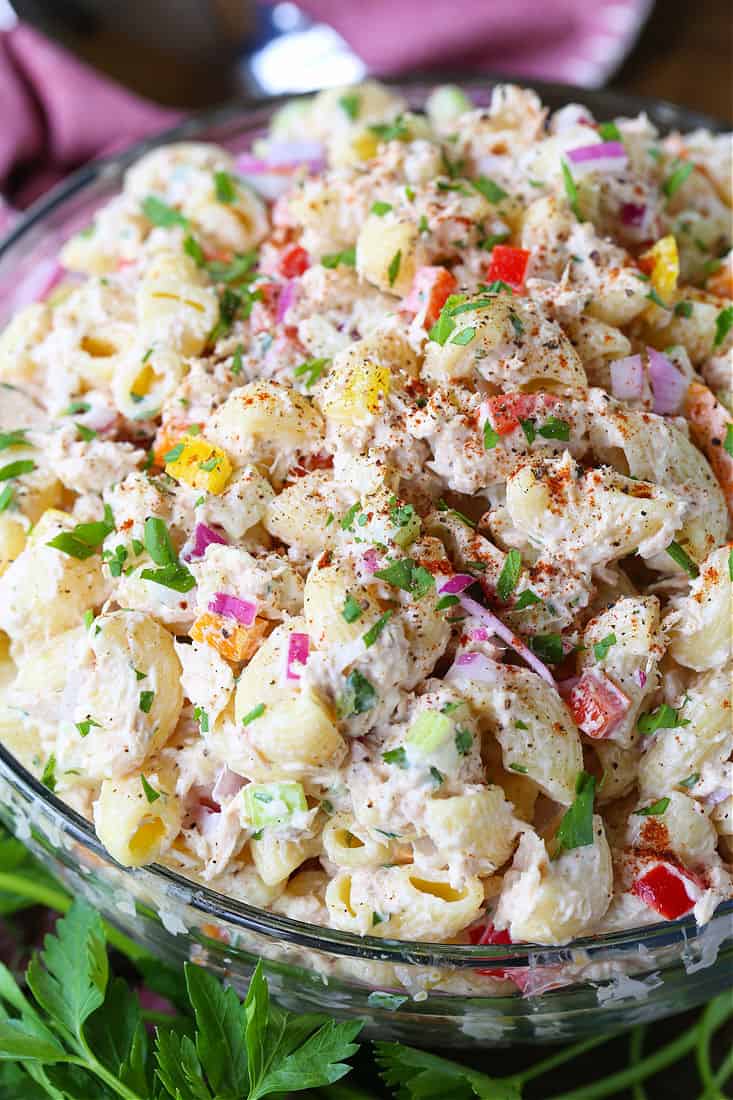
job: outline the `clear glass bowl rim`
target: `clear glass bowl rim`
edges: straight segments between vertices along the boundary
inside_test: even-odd
[[[395,940],[353,934],[302,922],[227,897],[166,867],[156,864],[144,868],[120,870],[141,879],[151,878],[151,886],[185,900],[190,907],[210,919],[225,921],[252,932],[310,949],[368,961],[472,969],[488,958],[501,960],[503,967],[513,969],[566,960],[577,951],[590,957],[610,951],[659,948],[678,941],[682,948],[701,932],[692,916],[613,933],[580,938],[556,947],[538,944],[478,946]],[[106,177],[119,178],[120,173],[143,153],[160,144],[172,141],[203,139],[213,129],[240,124],[243,132],[266,124],[274,109],[297,96],[284,95],[261,100],[238,100],[197,114],[113,156],[100,158],[74,172],[29,208],[0,243],[0,265],[33,229],[42,230],[44,221],[63,207],[64,203]],[[660,130],[706,128],[716,132],[726,131],[726,125],[719,120],[660,99],[518,78],[515,82],[535,90],[553,110],[565,103],[583,103],[599,118],[646,112]],[[91,824],[38,781],[1,743],[0,769],[7,772],[29,801],[41,802],[46,810],[60,818],[64,832],[93,853],[99,861],[119,867],[100,843]],[[485,94],[492,85],[511,81],[505,76],[438,73],[385,81],[418,104],[433,85],[449,82],[460,85],[468,94]],[[714,918],[733,916],[733,899],[719,905]]]

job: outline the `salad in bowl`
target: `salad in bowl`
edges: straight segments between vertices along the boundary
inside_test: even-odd
[[[240,157],[206,141],[181,141],[150,150],[126,171],[123,189],[60,249],[59,266],[39,300],[20,308],[0,337],[0,737],[21,763],[93,826],[110,855],[122,866],[162,865],[222,895],[309,924],[386,940],[553,945],[692,915],[703,926],[732,891],[730,668],[733,472],[730,138],[702,130],[661,136],[646,116],[598,120],[583,105],[547,112],[534,91],[504,84],[478,109],[455,87],[436,88],[419,114],[395,90],[370,82],[292,101],[273,116],[269,134]]]

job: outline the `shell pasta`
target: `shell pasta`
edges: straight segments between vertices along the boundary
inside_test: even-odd
[[[60,250],[63,276],[45,300],[24,307],[0,333],[0,739],[47,787],[92,822],[110,855],[124,867],[160,863],[240,901],[361,936],[447,942],[566,944],[578,937],[692,915],[702,925],[731,894],[731,626],[733,462],[731,212],[724,199],[730,139],[709,133],[660,135],[646,117],[597,120],[576,104],[550,114],[533,91],[502,84],[479,109],[457,88],[440,88],[419,112],[377,82],[317,93],[279,111],[251,154],[237,156],[210,143],[181,142],[150,150],[127,170],[121,192]]]

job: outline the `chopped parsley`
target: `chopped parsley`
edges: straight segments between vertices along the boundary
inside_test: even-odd
[[[91,410],[91,405],[85,401],[80,400],[71,402],[62,412],[61,415],[66,415],[70,416],[75,415],[83,415]]]
[[[515,720],[514,724],[516,728],[522,730],[526,731],[530,728],[527,724],[520,720]]]
[[[238,313],[243,306],[244,302],[241,292],[225,287],[219,298],[219,316],[217,321],[209,334],[207,342],[212,345],[230,332]],[[248,304],[251,312],[251,300],[248,296]]]
[[[485,198],[491,203],[495,204],[508,197],[508,193],[492,180],[482,175],[476,180],[470,181],[472,186]]]
[[[194,708],[194,717],[196,721],[198,721],[201,733],[205,733],[209,732],[210,728],[209,716],[205,709],[198,706]]]
[[[690,301],[684,300],[677,303],[676,304],[673,311],[675,316],[687,318],[691,317],[693,313],[693,303]]]
[[[367,632],[363,636],[364,645],[368,648],[375,644],[394,612],[388,611],[381,615]]]
[[[349,508],[340,521],[340,526],[342,530],[351,530],[356,516],[360,509],[360,502],[357,502]]]
[[[450,341],[453,344],[461,346],[465,346],[472,342],[476,334],[476,328],[469,326],[459,331],[453,335]]]
[[[103,520],[80,524],[76,525],[71,531],[63,531],[50,540],[47,545],[81,561],[89,558],[115,528],[111,509],[105,503]]]
[[[355,668],[346,679],[346,687],[344,692],[337,702],[337,713],[340,718],[347,718],[364,713],[373,708],[377,699],[377,694],[370,681]]]
[[[637,722],[637,730],[644,735],[650,735],[660,729],[674,728],[689,725],[689,720],[681,719],[679,710],[672,707],[666,703],[662,703],[659,707],[640,716]]]
[[[346,93],[340,96],[338,100],[339,105],[344,112],[351,121],[357,121],[360,112],[361,100],[359,93]]]
[[[354,267],[356,263],[356,256],[355,247],[351,247],[337,253],[326,254],[322,256],[320,262],[323,267],[330,269],[334,269],[339,266],[349,266]]]
[[[0,468],[0,481],[10,480],[32,472],[36,470],[36,463],[32,460],[17,460]]]
[[[733,423],[728,423],[726,427],[726,433],[723,445],[724,450],[733,458]]]
[[[408,141],[410,138],[410,132],[401,115],[397,116],[391,123],[381,123],[369,125],[368,130],[382,141],[386,142],[393,140]]]
[[[566,161],[562,158],[561,166],[565,191],[569,206],[579,222],[583,220],[579,204],[578,188]]]
[[[171,542],[165,522],[157,517],[150,516],[146,518],[143,538],[144,546],[154,563],[161,566],[172,564],[177,561],[177,556]]]
[[[369,213],[382,217],[389,213],[393,208],[391,204],[386,202],[377,200],[373,204]]]
[[[716,348],[720,347],[725,340],[730,330],[733,326],[733,306],[727,306],[719,312],[716,318],[716,330],[713,345]]]
[[[666,549],[667,554],[692,578],[698,577],[699,569],[697,565],[694,561],[678,542],[672,541]]]
[[[162,457],[165,464],[175,463],[180,457],[185,449],[185,445],[183,442],[179,442]]]
[[[538,604],[542,602],[541,598],[536,595],[531,589],[524,589],[518,596],[514,606],[513,610],[520,611],[525,609],[530,606]]]
[[[141,206],[144,216],[154,225],[158,227],[169,228],[177,225],[187,227],[189,223],[187,218],[179,211],[156,196],[150,195],[143,200]]]
[[[551,416],[546,423],[537,429],[538,433],[545,438],[550,439],[556,439],[564,441],[568,441],[570,437],[570,431],[568,422],[564,420]]]
[[[527,774],[528,770],[526,766],[520,764],[512,763],[509,765],[509,769],[517,773],[522,774]]]
[[[660,816],[664,814],[670,803],[670,797],[663,797],[649,805],[633,812],[637,816]]]
[[[7,432],[0,432],[0,451],[11,448],[23,446],[31,446],[27,438],[27,433],[28,429],[18,429]]]
[[[358,620],[362,614],[362,609],[358,601],[351,595],[347,595],[342,612],[342,616],[347,623],[352,623]]]
[[[536,437],[536,432],[533,420],[529,419],[520,420],[520,426],[526,438],[528,445],[531,445],[534,441]]]
[[[485,450],[493,450],[497,445],[500,438],[499,434],[492,426],[490,422],[487,418],[483,426],[483,441]]]
[[[198,267],[204,267],[206,263],[205,255],[201,245],[191,234],[187,234],[184,239],[183,245],[183,249],[186,254],[193,259]]]
[[[658,293],[655,288],[652,287],[647,294],[645,298],[664,310],[668,310],[669,306],[665,303]]]
[[[622,136],[615,122],[611,121],[606,121],[598,125],[598,132],[603,141],[622,141]]]
[[[198,463],[198,469],[199,469],[205,472],[211,472],[218,467],[220,460],[217,456],[213,456],[205,461]]]
[[[139,709],[144,713],[149,713],[151,709],[155,696],[155,692],[150,690],[140,692],[139,698]]]
[[[408,766],[407,755],[404,747],[398,747],[398,748],[386,751],[381,755],[385,763],[399,767],[401,769],[406,769]]]
[[[461,603],[458,597],[454,595],[445,595],[440,598],[436,604],[435,609],[437,611],[442,611]]]
[[[454,739],[454,743],[457,751],[460,756],[464,756],[469,753],[473,744],[473,737],[472,732],[464,728],[459,728],[456,732]]]
[[[79,438],[85,442],[90,442],[98,437],[98,432],[89,428],[79,422],[75,422],[75,426]]]
[[[694,170],[694,165],[688,161],[674,161],[672,167],[671,173],[666,177],[661,186],[663,192],[668,199],[672,198],[673,196],[686,181]]]
[[[595,778],[585,771],[581,771],[577,776],[575,788],[576,797],[560,822],[555,839],[558,853],[580,847],[593,845],[593,820],[594,800],[596,783]]]
[[[394,285],[399,273],[401,264],[402,254],[401,250],[398,250],[394,255],[391,260],[387,270],[388,279],[390,287]]]
[[[517,549],[510,549],[507,554],[500,574],[497,583],[496,590],[498,598],[503,602],[507,601],[514,590],[518,582],[522,567],[522,562],[521,555]]]
[[[678,785],[687,789],[693,788],[699,780],[700,774],[696,772],[691,774],[684,779],[680,781]]]
[[[242,372],[243,366],[242,362],[243,346],[240,342],[235,349],[230,370],[233,375],[238,375]]]
[[[511,235],[509,231],[499,233],[487,236],[479,242],[479,248],[486,251],[491,251],[495,245],[504,243],[509,239]]]
[[[429,770],[431,779],[435,787],[441,786],[444,781],[444,777],[442,773],[435,767],[431,766]]]
[[[617,636],[612,632],[605,637],[599,642],[594,644],[593,649],[596,660],[601,661],[605,659],[611,647],[617,643]]]
[[[418,222],[418,229],[420,234],[426,234],[430,232],[427,217],[422,214]]]
[[[40,782],[52,792],[56,791],[56,755],[52,753],[46,761],[40,780]]]
[[[563,658],[563,650],[562,639],[559,634],[550,633],[548,634],[539,634],[535,635],[529,639],[529,645],[533,652],[542,660],[548,664],[559,664]]]
[[[509,315],[509,319],[516,337],[521,338],[524,333],[524,326],[520,318],[514,311],[510,311]]]
[[[141,775],[140,778],[143,791],[146,799],[149,804],[151,804],[158,800],[161,796],[160,792],[153,788],[144,775]]]
[[[305,385],[308,390],[318,381],[331,364],[331,359],[326,357],[308,359],[294,369],[294,373],[295,377],[301,377],[305,378]]]
[[[264,714],[266,707],[264,703],[259,703],[246,714],[242,719],[242,724],[246,726],[253,722]]]
[[[229,205],[235,202],[237,198],[237,188],[236,183],[232,175],[225,171],[220,170],[214,173],[215,190],[217,201],[223,204]]]
[[[408,592],[416,599],[420,599],[435,587],[434,577],[425,567],[418,564],[411,558],[402,558],[388,563],[386,567],[375,572],[374,576],[392,586]]]
[[[81,722],[75,723],[75,727],[82,738],[88,736],[92,727],[101,728],[101,724],[91,717],[87,716],[87,718]]]

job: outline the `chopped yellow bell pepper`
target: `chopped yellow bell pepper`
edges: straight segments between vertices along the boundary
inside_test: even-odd
[[[222,493],[232,473],[232,466],[226,452],[210,443],[202,436],[193,437],[186,435],[169,453],[170,457],[165,466],[166,473],[180,482],[184,482],[196,489],[202,489],[215,495]]]
[[[652,285],[665,302],[676,290],[679,273],[679,259],[676,241],[674,235],[667,235],[656,242],[653,247],[643,254],[640,258],[643,267],[650,275]]]
[[[391,375],[389,367],[378,364],[368,359],[361,359],[356,362],[347,363],[345,370],[332,372],[328,388],[322,402],[322,409],[327,418],[345,423],[358,423],[379,411],[382,402],[390,391]]]

